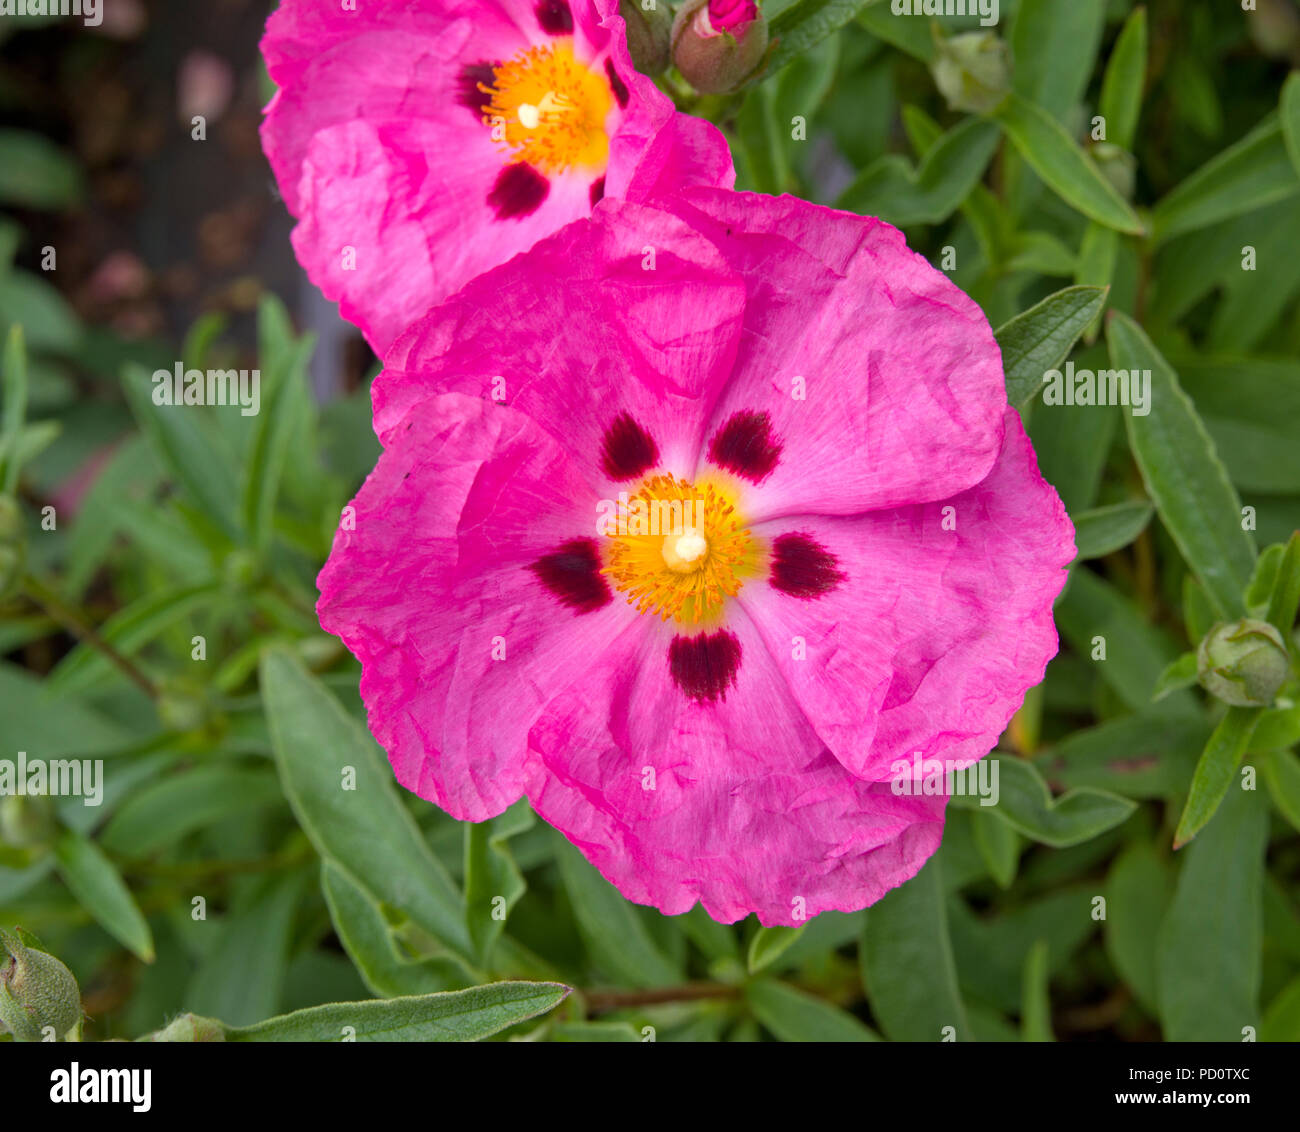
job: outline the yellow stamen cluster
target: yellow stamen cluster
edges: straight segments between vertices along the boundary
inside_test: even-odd
[[[608,139],[603,128],[613,100],[608,78],[587,68],[574,57],[571,40],[564,39],[553,44],[529,48],[494,69],[494,84],[478,86],[491,100],[484,108],[484,119],[513,162],[525,162],[548,174],[572,168],[603,170],[608,158]]]
[[[695,485],[667,474],[646,478],[629,502],[630,517],[625,516],[618,529],[607,533],[611,541],[602,571],[640,612],[652,612],[663,618],[696,625],[718,619],[727,598],[735,595],[757,566],[757,546],[736,510],[734,500],[726,488],[710,483]],[[655,515],[683,515],[684,524],[669,529],[654,521]]]

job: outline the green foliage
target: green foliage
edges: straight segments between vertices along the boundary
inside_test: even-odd
[[[864,913],[827,913],[795,928],[716,923],[701,906],[673,918],[630,903],[522,801],[486,823],[459,823],[403,788],[366,728],[355,662],[315,619],[315,579],[345,507],[376,457],[367,389],[318,405],[308,377],[314,344],[269,295],[253,316],[206,314],[181,342],[130,339],[82,322],[58,275],[38,272],[36,226],[78,207],[90,179],[60,145],[29,131],[0,130],[0,205],[24,221],[0,219],[0,712],[13,756],[104,760],[102,804],[72,799],[0,799],[0,926],[34,929],[90,996],[85,1037],[157,1040],[943,1041],[1208,1040],[1300,1040],[1300,663],[1295,630],[1300,582],[1300,75],[1255,50],[1239,5],[1005,0],[1000,35],[1011,53],[1010,94],[983,115],[953,112],[930,72],[951,36],[979,30],[976,18],[893,16],[887,0],[769,0],[772,51],[760,75],[741,93],[704,99],[665,79],[680,106],[715,119],[732,141],[741,188],[799,195],[884,219],[979,303],[1002,351],[1007,394],[1075,525],[1078,554],[1055,612],[1062,648],[998,742],[999,800],[954,797],[938,854]],[[1230,707],[1197,683],[1197,648],[1218,622],[1264,619],[1282,635],[1292,671],[1268,706]],[[261,412],[195,407],[168,413],[152,401],[154,369],[236,364],[261,367]],[[1063,370],[1150,373],[1149,404],[1060,403],[1046,379]],[[96,467],[75,515],[60,501],[55,526],[41,522],[79,468]],[[84,1025],[60,1000],[59,1025]]]

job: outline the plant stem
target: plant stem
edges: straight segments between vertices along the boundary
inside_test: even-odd
[[[623,1008],[717,998],[737,998],[741,990],[735,986],[712,983],[693,983],[680,986],[631,991],[585,991],[589,1011],[594,1014]]]

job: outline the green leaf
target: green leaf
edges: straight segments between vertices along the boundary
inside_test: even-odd
[[[493,946],[504,929],[506,918],[526,889],[525,881],[508,848],[508,839],[533,827],[535,820],[526,800],[522,799],[501,815],[485,822],[464,824],[465,895],[467,928],[481,965],[488,966]]]
[[[216,942],[202,959],[186,993],[184,1007],[195,1014],[219,1018],[233,1026],[251,1025],[279,1010],[287,968],[294,915],[304,888],[304,875],[300,869],[287,875],[259,878],[252,891],[220,920]]]
[[[1099,111],[1106,123],[1106,140],[1126,150],[1133,150],[1145,83],[1148,43],[1146,7],[1139,6],[1132,11],[1115,43],[1104,74],[1099,103]]]
[[[75,160],[40,134],[14,129],[0,129],[0,203],[34,209],[62,210],[76,204],[84,190],[79,168]]]
[[[283,797],[277,777],[270,770],[241,768],[227,764],[193,767],[149,785],[131,796],[112,818],[101,837],[102,846],[115,853],[134,858],[143,857],[197,830],[205,828],[227,817],[279,802]]]
[[[1068,4],[1057,0],[1020,0],[1009,37],[1014,59],[1014,89],[1028,101],[1036,104],[1057,120],[1061,120],[1082,96],[1093,69],[1105,22],[1106,0],[1073,0]]]
[[[771,19],[769,26],[769,36],[774,45],[763,76],[773,74],[799,55],[813,47],[851,21],[861,8],[874,0],[796,0]]]
[[[651,987],[671,984],[681,980],[683,972],[659,950],[639,918],[636,911],[604,877],[582,857],[579,851],[557,834],[554,839],[560,871],[581,933],[594,959],[612,975],[635,987]]]
[[[1105,947],[1111,962],[1146,1010],[1154,1016],[1157,1012],[1157,966],[1156,943],[1160,925],[1172,897],[1173,888],[1170,868],[1153,845],[1146,842],[1134,842],[1111,863],[1106,883]]]
[[[773,927],[760,927],[753,937],[748,950],[747,965],[750,974],[755,974],[763,970],[779,958],[803,933],[806,927],[771,926]]]
[[[892,13],[890,5],[882,0],[871,0],[857,13],[856,22],[875,36],[927,64],[934,59],[936,52],[935,42],[930,20],[919,18],[899,18]]]
[[[1238,142],[1219,153],[1198,171],[1185,179],[1157,204],[1152,213],[1154,236],[1158,244],[1174,237],[1300,194],[1300,177],[1289,156],[1278,116],[1270,115]]]
[[[1121,312],[1112,312],[1108,329],[1111,364],[1117,369],[1151,371],[1149,413],[1138,416],[1130,405],[1125,407],[1125,419],[1131,446],[1150,496],[1163,522],[1222,617],[1237,617],[1243,613],[1242,594],[1251,580],[1255,561],[1254,542],[1242,528],[1240,503],[1205,428],[1172,368],[1138,325]]]
[[[239,482],[235,469],[219,453],[197,416],[202,410],[195,406],[155,405],[152,400],[153,384],[150,374],[141,367],[132,365],[123,372],[122,382],[128,403],[142,430],[163,466],[171,471],[205,515],[214,521],[234,541],[238,536],[230,485]]]
[[[1283,634],[1285,640],[1295,625],[1297,614],[1300,609],[1300,531],[1295,531],[1288,541],[1277,571],[1276,580],[1269,598],[1265,619]]]
[[[971,810],[972,830],[976,847],[995,882],[1003,889],[1008,889],[1014,882],[1018,867],[1021,842],[1019,834],[1006,821],[987,811]]]
[[[279,648],[265,652],[261,666],[261,687],[282,785],[301,826],[321,854],[374,899],[402,910],[418,925],[459,957],[470,959],[473,948],[464,920],[462,898],[397,794],[389,765],[370,736],[293,654]],[[345,789],[345,776],[354,781],[355,788]]]
[[[1270,1004],[1261,1022],[1257,1040],[1269,1042],[1300,1042],[1300,976],[1297,976],[1280,991]]]
[[[1089,218],[1119,231],[1139,235],[1143,233],[1141,221],[1087,154],[1080,148],[1059,123],[1040,107],[1012,92],[993,114],[1007,136],[1031,168],[1067,203]]]
[[[12,496],[16,491],[22,462],[18,453],[19,439],[25,426],[28,391],[27,357],[22,326],[16,325],[9,330],[3,352],[3,372],[0,389],[3,393],[3,423],[0,432],[0,452],[4,460],[3,482],[0,487],[4,494]]]
[[[1114,280],[1120,245],[1120,234],[1113,229],[1090,221],[1083,237],[1076,261],[1074,280],[1076,284],[1103,287],[1110,287]],[[1089,324],[1084,333],[1084,339],[1089,345],[1095,340],[1100,328],[1100,315]]]
[[[1055,1040],[1051,1028],[1051,1011],[1049,981],[1049,942],[1041,938],[1033,944],[1025,961],[1022,981],[1021,1012],[1022,1040],[1026,1042],[1051,1042]]]
[[[344,948],[367,986],[375,995],[386,998],[426,994],[462,988],[475,981],[469,968],[448,956],[415,960],[403,954],[391,928],[378,905],[340,870],[324,860],[321,871],[322,888],[334,927]]]
[[[82,329],[75,313],[61,293],[42,277],[29,272],[14,269],[0,276],[0,326],[7,333],[15,325],[22,325],[29,350],[70,356],[78,346],[82,335]]]
[[[889,892],[868,911],[860,951],[864,982],[872,1007],[872,1014],[890,1040],[932,1042],[945,1040],[950,1027],[957,1041],[972,1040],[957,982],[956,968],[948,932],[940,860],[933,856],[915,877]]]
[[[1203,832],[1187,850],[1172,902],[1161,926],[1157,948],[1158,1002],[1166,1042],[1202,1041],[1240,1042],[1244,1027],[1257,1025],[1261,976],[1262,892],[1268,811],[1258,791],[1233,790]]]
[[[1134,500],[1085,511],[1073,517],[1079,561],[1100,558],[1131,544],[1147,526],[1154,511],[1153,505],[1147,500]]]
[[[550,1030],[550,1041],[570,1043],[578,1042],[585,1043],[590,1042],[605,1043],[610,1042],[621,1043],[642,1042],[644,1038],[627,1022],[558,1022]]]
[[[1155,708],[1148,705],[1145,709],[1070,733],[1034,761],[1048,778],[1067,786],[1089,786],[1113,792],[1129,798],[1164,798],[1182,794],[1211,729],[1197,710],[1172,715],[1166,704]],[[1195,700],[1182,693],[1182,697],[1195,705]]]
[[[990,807],[980,807],[981,799],[973,795],[953,795],[952,804],[963,809],[983,809],[1005,821],[1019,832],[1038,842],[1060,848],[1084,842],[1121,823],[1133,812],[1136,803],[1109,792],[1088,788],[1075,788],[1054,799],[1048,785],[1032,762],[996,751],[990,769],[997,768],[997,803]]]
[[[1280,812],[1296,830],[1300,830],[1300,760],[1293,752],[1285,750],[1272,750],[1261,759],[1261,768],[1270,796]]]
[[[1195,837],[1214,815],[1233,783],[1237,769],[1246,752],[1262,708],[1230,707],[1211,735],[1194,773],[1188,798],[1179,821],[1174,840],[1174,849],[1180,848]]]
[[[747,986],[745,992],[747,1002],[762,1025],[780,1040],[788,1042],[867,1042],[880,1041],[880,1036],[846,1011],[787,984],[769,979],[758,979]]]
[[[1043,387],[1046,372],[1056,368],[1064,361],[1082,332],[1104,307],[1108,291],[1102,287],[1074,286],[1058,291],[999,327],[995,335],[1002,353],[1008,399],[1013,406],[1023,409]]]
[[[569,994],[569,987],[555,983],[501,982],[467,989],[420,996],[335,1004],[313,1007],[226,1032],[228,1042],[325,1042],[351,1040],[362,1042],[475,1042],[554,1008]]]
[[[85,837],[71,830],[64,830],[54,847],[59,873],[78,903],[110,934],[146,963],[154,959],[154,946],[150,929],[120,874],[99,848]]]
[[[1198,660],[1194,650],[1182,654],[1161,673],[1152,696],[1153,701],[1159,701],[1173,692],[1196,684],[1198,677]]]
[[[1300,71],[1292,71],[1283,84],[1280,101],[1280,120],[1286,149],[1296,173],[1300,177]]]
[[[948,218],[977,185],[996,149],[999,131],[991,124],[977,118],[967,118],[951,129],[930,148],[915,171],[906,159],[898,155],[886,155],[874,162],[851,183],[836,202],[837,207],[865,215],[877,216],[897,226],[940,223]]]

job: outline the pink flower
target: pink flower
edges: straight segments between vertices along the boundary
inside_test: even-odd
[[[828,909],[859,910],[916,873],[941,842],[945,797],[895,794],[889,779],[917,753],[965,767],[988,752],[1058,646],[1050,609],[1074,552],[1071,527],[1006,399],[999,350],[979,308],[883,223],[784,198],[692,188],[667,209],[615,201],[470,284],[399,339],[374,387],[377,432],[385,448],[320,576],[320,620],[361,659],[369,722],[403,785],[463,820],[486,820],[523,795],[630,899],[680,914],[699,901],[721,922],[757,912],[763,924],[790,924]],[[657,534],[635,524],[637,498],[660,504]],[[625,492],[624,529],[608,526]],[[692,503],[677,524],[670,502]]]
[[[705,18],[696,21],[701,35],[719,34],[725,31],[736,34],[759,15],[759,10],[755,0],[708,0]]]
[[[617,0],[409,0],[359,4],[355,11],[318,0],[284,0],[269,20],[262,46],[271,78],[280,86],[263,125],[264,146],[288,209],[299,220],[292,239],[310,277],[382,353],[402,329],[468,281],[592,210],[602,196],[644,199],[688,181],[729,188],[735,178],[726,142],[711,124],[676,112],[668,98],[631,64]]]

